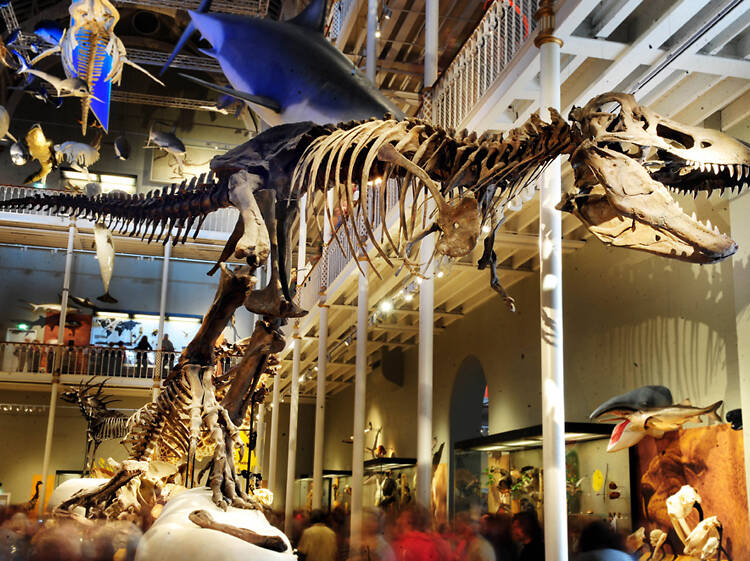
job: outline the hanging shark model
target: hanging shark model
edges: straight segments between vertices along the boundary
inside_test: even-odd
[[[210,2],[204,1],[198,11],[189,11],[192,20],[165,66],[169,64],[195,28],[213,47],[203,52],[217,60],[232,87],[226,88],[187,76],[186,77],[207,87],[249,102],[268,125],[307,121],[324,124],[375,117],[380,119],[388,112],[400,121],[404,114],[380,92],[348,58],[323,37],[322,31],[325,19],[325,0],[314,0],[298,16],[285,22],[226,14],[206,13]]]

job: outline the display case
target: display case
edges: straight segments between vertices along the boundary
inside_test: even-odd
[[[323,480],[322,503],[323,509],[329,511],[336,506],[341,505],[348,511],[348,506],[350,494],[347,490],[351,488],[351,472],[344,470],[323,470]],[[312,496],[313,478],[305,475],[294,481],[294,508],[310,510],[312,506]]]
[[[454,447],[454,475],[452,505],[454,514],[468,511],[513,513],[523,510],[535,510],[541,518],[544,497],[542,477],[542,427],[540,425],[458,442]],[[573,529],[593,516],[608,519],[619,529],[631,530],[630,463],[628,452],[607,453],[607,443],[612,429],[609,425],[586,423],[566,423],[566,472],[568,512]]]
[[[414,500],[416,469],[416,458],[383,457],[370,460],[364,462],[365,477],[363,484],[363,507],[379,507],[385,510],[398,510],[410,504]]]

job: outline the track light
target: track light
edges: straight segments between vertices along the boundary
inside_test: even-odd
[[[410,293],[406,293],[404,296],[404,300],[407,302],[411,302],[413,299],[413,295]]]
[[[444,272],[441,270],[439,270],[436,275],[438,279],[439,278],[442,278],[444,276]]]
[[[380,24],[378,23],[375,33],[375,38],[379,38],[381,37],[381,33]]]
[[[392,11],[387,4],[384,4],[383,11],[383,17],[387,20],[391,18],[392,12]]]
[[[393,303],[389,300],[386,300],[382,301],[379,307],[380,311],[384,313],[388,313],[392,311],[393,309]]]

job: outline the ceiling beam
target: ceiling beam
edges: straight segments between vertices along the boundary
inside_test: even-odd
[[[642,0],[605,0],[602,4],[601,8],[597,9],[592,15],[593,26],[591,31],[593,35],[597,37],[606,38],[640,5]]]

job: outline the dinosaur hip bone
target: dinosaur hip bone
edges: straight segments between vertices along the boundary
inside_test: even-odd
[[[283,552],[287,550],[287,545],[279,536],[265,536],[248,529],[222,523],[216,522],[206,510],[196,510],[189,514],[189,519],[201,528],[209,529],[223,532],[257,546],[274,551]]]

